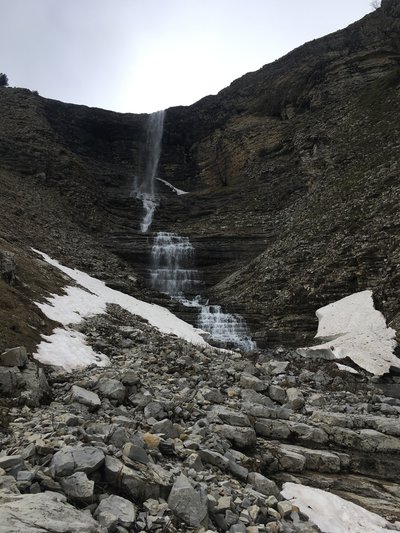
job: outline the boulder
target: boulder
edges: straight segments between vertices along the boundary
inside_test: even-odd
[[[18,347],[12,348],[7,350],[0,355],[0,366],[11,367],[17,367],[21,368],[26,366],[28,359],[26,348],[23,345]]]
[[[239,427],[227,425],[220,425],[215,428],[216,432],[220,435],[227,439],[232,443],[234,447],[241,449],[253,448],[256,444],[256,433],[254,429],[250,427]]]
[[[173,513],[186,523],[189,527],[197,527],[201,525],[206,521],[207,515],[207,502],[206,495],[203,493],[194,489],[186,476],[180,475],[175,482],[171,490],[168,500],[168,504]]]
[[[97,394],[75,385],[73,385],[71,389],[70,400],[72,402],[76,402],[87,406],[93,409],[100,407],[101,403],[99,396]]]
[[[66,447],[54,454],[50,466],[53,469],[55,476],[59,477],[68,476],[76,472],[92,473],[101,467],[105,459],[105,454],[101,449],[94,447],[87,446],[89,447],[79,446],[81,447]]]
[[[125,400],[127,391],[124,385],[116,379],[105,378],[100,380],[98,385],[98,389],[101,395],[111,400],[115,400],[116,402],[121,403]]]
[[[35,494],[26,494],[0,493],[0,533],[25,533],[29,532],[42,533],[69,533],[73,532],[86,533],[106,533],[106,531],[88,513],[75,509],[72,505],[68,504],[64,495],[53,492],[46,492]]]
[[[63,489],[69,500],[76,502],[83,503],[89,503],[93,501],[94,491],[94,481],[88,479],[86,473],[82,472],[76,472],[70,476],[62,478],[60,482]]]
[[[133,503],[126,499],[116,495],[111,495],[100,502],[93,516],[99,521],[99,523],[106,528],[111,531],[111,527],[121,526],[129,529],[135,521],[136,517],[136,509]]]
[[[279,495],[279,490],[275,482],[267,478],[261,474],[256,472],[250,472],[248,476],[248,482],[256,491],[261,493],[267,496],[271,496],[272,495],[276,497]]]

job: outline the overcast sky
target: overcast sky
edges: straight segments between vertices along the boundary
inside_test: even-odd
[[[8,75],[10,85],[38,90],[41,95],[55,99],[125,112],[150,112],[176,105],[188,105],[209,94],[214,94],[245,73],[259,68],[305,42],[347,26],[371,11],[371,0],[0,0],[0,71]]]

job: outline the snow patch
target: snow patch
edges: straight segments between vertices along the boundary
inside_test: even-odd
[[[389,371],[390,366],[400,366],[400,359],[395,356],[393,351],[396,346],[395,335],[395,330],[387,327],[384,316],[374,308],[372,291],[368,290],[351,295],[317,310],[316,314],[319,322],[316,338],[332,339],[317,346],[298,350],[301,355],[312,356],[323,352],[332,354],[333,358],[338,359],[349,357],[360,367],[375,375],[381,375]]]
[[[178,195],[190,194],[187,192],[177,188],[167,181],[163,179],[159,178],[155,178],[159,181],[163,183],[167,186],[174,192]]]
[[[64,266],[44,253],[34,250],[38,254],[48,263],[65,273],[79,285],[64,288],[65,294],[50,296],[45,303],[35,303],[50,319],[65,325],[66,329],[58,328],[40,344],[34,357],[45,364],[51,364],[69,369],[89,365],[93,363],[103,366],[109,362],[105,355],[99,356],[85,343],[83,335],[67,327],[72,324],[77,324],[87,317],[104,313],[108,304],[117,304],[132,314],[142,317],[161,332],[168,334],[173,334],[193,344],[201,346],[209,346],[201,335],[205,333],[182,320],[167,309],[157,305],[144,302],[133,297],[107,287],[104,282],[92,277],[81,271]]]
[[[69,329],[56,328],[50,336],[43,336],[44,341],[40,343],[38,350],[34,357],[43,364],[57,366],[61,366],[66,370],[71,371],[76,368],[89,366],[93,364],[104,367],[110,365],[110,361],[106,355],[94,352],[91,347],[86,344],[84,335],[76,331]]]
[[[289,500],[303,512],[320,528],[323,533],[381,533],[393,531],[393,525],[383,518],[355,504],[328,492],[315,488],[308,487],[303,485],[288,482],[283,484],[283,489],[281,493],[285,499]]]

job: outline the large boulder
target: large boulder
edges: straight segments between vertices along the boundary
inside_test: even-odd
[[[105,527],[109,530],[114,527],[121,526],[127,528],[131,527],[135,521],[136,517],[136,509],[133,503],[126,499],[116,495],[111,495],[103,500],[102,499],[94,514],[95,518]]]
[[[104,452],[99,448],[88,446],[79,446],[77,447],[66,447],[55,453],[50,464],[50,468],[53,469],[55,476],[60,477],[68,476],[76,472],[84,472],[88,474],[93,472],[100,468],[104,462],[105,456]]]
[[[16,494],[9,492],[7,493],[0,493],[0,533],[25,533],[29,532],[42,533],[70,533],[74,531],[81,533],[106,533],[105,529],[87,513],[78,510],[68,504],[64,495],[53,492],[47,492],[35,494]]]
[[[188,525],[192,527],[197,527],[204,523],[207,517],[207,500],[205,494],[195,490],[186,476],[180,475],[175,482],[168,499],[168,504],[172,511],[176,515]]]

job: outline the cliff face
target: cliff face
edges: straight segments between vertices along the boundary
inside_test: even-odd
[[[400,15],[397,1],[383,0],[382,7],[346,29],[307,44],[254,73],[247,74],[215,96],[205,98],[192,106],[168,109],[166,116],[159,176],[191,194],[178,196],[159,182],[160,202],[151,231],[172,231],[189,236],[196,249],[196,262],[206,283],[206,290],[213,300],[246,315],[260,344],[305,342],[316,331],[314,309],[357,290],[373,288],[378,304],[394,327],[400,329],[399,298],[399,166]],[[145,290],[132,281],[134,271],[145,277],[152,237],[139,233],[142,204],[131,195],[134,175],[141,172],[146,120],[146,115],[120,114],[47,100],[25,90],[1,88],[0,93],[0,182],[3,212],[1,239],[32,245],[110,281],[118,279],[124,290]]]

